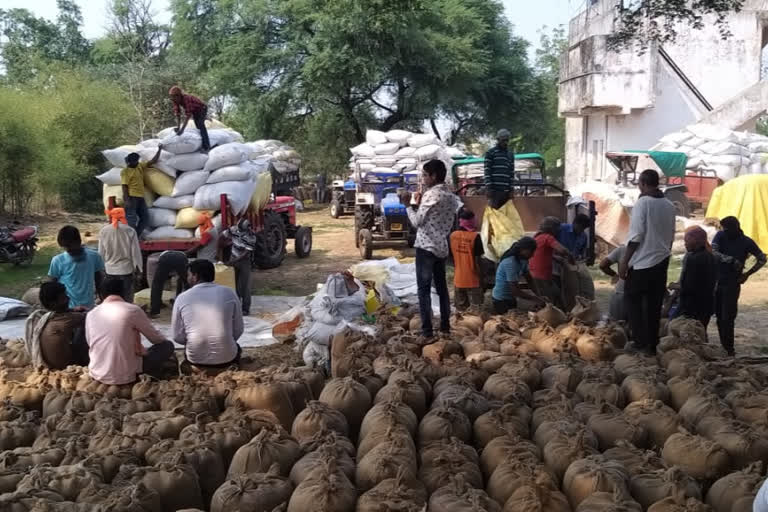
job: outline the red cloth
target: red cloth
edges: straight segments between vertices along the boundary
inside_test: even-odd
[[[553,272],[553,258],[554,248],[557,244],[557,240],[551,234],[541,233],[535,236],[537,247],[533,255],[529,261],[529,269],[532,277],[536,279],[545,280],[551,280]]]
[[[187,115],[191,115],[206,108],[206,104],[200,99],[193,95],[187,94],[182,94],[182,100],[181,105],[174,102],[173,106],[174,108],[174,113],[179,116],[180,112],[180,107],[182,107]]]

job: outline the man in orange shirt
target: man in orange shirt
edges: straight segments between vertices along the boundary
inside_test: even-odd
[[[474,212],[463,208],[459,213],[459,229],[450,235],[450,248],[455,267],[454,278],[454,298],[456,310],[463,311],[470,306],[481,308],[484,301],[484,291],[481,280],[480,259],[484,252],[481,240],[477,231]]]

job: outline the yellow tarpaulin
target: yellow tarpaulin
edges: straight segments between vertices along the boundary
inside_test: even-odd
[[[483,221],[481,229],[481,237],[486,258],[497,263],[503,254],[511,247],[513,243],[523,236],[524,232],[522,221],[512,201],[508,201],[503,207],[497,210],[487,206],[483,215]]]
[[[762,250],[768,252],[768,175],[747,175],[729,181],[725,184],[715,189],[708,206],[706,217],[721,219],[729,216],[733,216],[739,219],[743,232],[755,241]]]

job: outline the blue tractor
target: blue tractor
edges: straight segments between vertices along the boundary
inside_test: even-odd
[[[355,207],[356,189],[355,179],[351,177],[345,181],[343,180],[334,180],[332,184],[332,199],[330,203],[330,214],[332,218],[338,218],[342,216],[346,213],[350,213],[354,211]]]
[[[405,241],[409,247],[413,247],[415,240],[415,231],[411,228],[406,209],[407,205],[402,204],[399,197],[399,192],[404,191],[406,187],[405,176],[397,172],[369,172],[365,173],[357,172],[356,178],[355,231],[356,244],[363,259],[371,259],[375,242],[388,241]]]

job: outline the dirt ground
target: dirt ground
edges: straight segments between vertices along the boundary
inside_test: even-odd
[[[282,265],[276,269],[253,272],[253,295],[273,295],[302,296],[314,293],[318,284],[324,283],[330,273],[344,270],[361,261],[360,253],[354,244],[354,222],[351,214],[336,220],[330,217],[326,206],[313,206],[298,214],[299,224],[313,227],[313,247],[310,257],[301,260],[295,255],[293,241],[289,241],[288,253]],[[19,297],[26,289],[39,283],[46,273],[50,257],[57,252],[55,237],[58,230],[63,224],[74,224],[80,228],[86,243],[95,247],[99,229],[103,224],[100,216],[76,214],[57,214],[24,220],[39,225],[41,233],[41,252],[34,268],[21,270],[8,266],[0,267],[0,295]],[[743,287],[737,324],[737,343],[741,345],[740,352],[752,355],[768,354],[768,317],[765,313],[768,306],[768,270],[763,270],[755,276]],[[413,259],[414,251],[401,242],[377,245],[374,251],[374,259],[394,257],[407,262]],[[611,283],[596,270],[594,274],[598,301],[603,311],[607,311],[607,306],[612,290]],[[718,341],[714,319],[710,326],[709,332],[712,343]],[[274,356],[279,361],[282,352],[278,351]],[[272,359],[272,354],[265,359]]]

